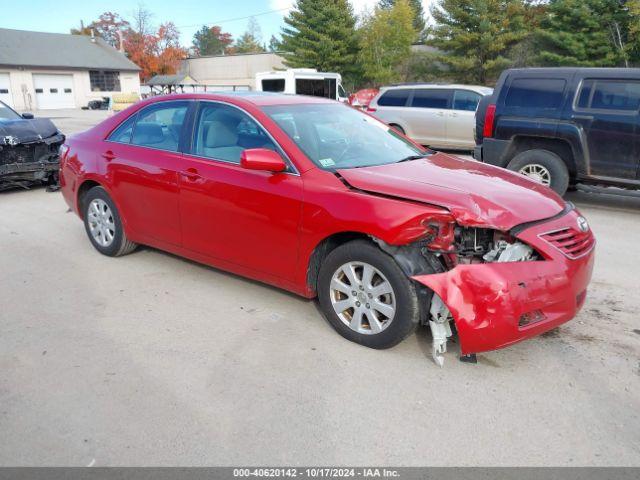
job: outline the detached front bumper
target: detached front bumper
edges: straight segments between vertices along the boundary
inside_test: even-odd
[[[594,263],[595,239],[589,249],[574,260],[540,236],[547,233],[576,227],[579,212],[573,210],[560,218],[532,226],[519,233],[516,237],[533,247],[544,256],[546,260],[531,262],[518,262],[459,265],[446,273],[414,276],[414,280],[428,287],[440,296],[452,315],[458,331],[462,355],[501,348],[540,334],[572,319],[580,309],[584,302]]]

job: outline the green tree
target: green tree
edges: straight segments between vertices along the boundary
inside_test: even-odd
[[[315,68],[321,71],[335,71],[352,78],[358,74],[357,65],[358,40],[355,26],[356,20],[351,6],[348,0],[297,0],[293,8],[285,19],[285,25],[282,29],[282,38],[280,44],[280,50],[287,66],[294,68]]]
[[[272,35],[269,41],[268,46],[268,51],[271,52],[279,52],[280,50],[280,43],[276,36]]]
[[[261,43],[261,30],[259,25],[255,19],[252,16],[249,20],[247,29],[243,35],[236,41],[235,50],[236,53],[255,53],[264,52],[265,50]]]
[[[439,0],[430,10],[435,23],[428,43],[441,51],[440,61],[444,65],[448,75],[458,81],[471,83],[486,84],[495,80],[501,71],[512,64],[509,54],[512,47],[523,39],[527,33],[524,20],[525,16],[525,5],[522,0]]]
[[[219,26],[203,26],[200,30],[195,33],[193,39],[193,48],[194,52],[197,56],[218,55],[229,53],[231,44],[233,43],[233,39],[230,33],[223,33]]]
[[[379,85],[400,80],[405,76],[401,67],[405,66],[411,54],[411,46],[417,34],[413,27],[413,12],[408,0],[397,0],[391,9],[376,8],[373,14],[365,17],[360,32],[361,51],[360,60],[363,67],[364,77],[375,85]]]
[[[629,65],[629,54],[632,49],[629,45],[629,10],[625,2],[617,0],[550,0],[547,9],[547,13],[542,21],[537,35],[539,50],[537,61],[540,65],[597,67]]]
[[[414,16],[413,21],[413,26],[418,35],[419,39],[423,40],[423,32],[425,32],[426,26],[424,15],[424,11],[421,0],[409,0],[409,3],[413,11]],[[392,8],[395,4],[397,0],[380,0],[378,6],[382,9],[388,10]]]

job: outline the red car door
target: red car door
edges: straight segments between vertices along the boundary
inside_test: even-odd
[[[250,116],[238,108],[214,102],[202,102],[196,114],[191,152],[183,157],[184,168],[179,177],[180,187],[180,207],[184,247],[202,254],[284,279],[292,279],[298,255],[298,233],[301,217],[303,187],[301,177],[294,171],[276,173],[243,169],[239,164],[242,151],[247,148],[270,148],[278,150],[274,142]]]
[[[175,245],[181,245],[181,235],[179,205],[178,170],[181,166],[182,156],[179,149],[182,128],[189,103],[183,100],[157,103],[145,108],[118,127],[103,144],[102,156],[106,163],[106,172],[122,213],[128,225],[137,235]]]

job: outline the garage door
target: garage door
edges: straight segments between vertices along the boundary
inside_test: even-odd
[[[33,74],[33,81],[35,90],[37,109],[54,109],[75,108],[73,88],[73,76],[60,74]]]
[[[12,107],[12,98],[10,90],[9,77],[9,73],[0,73],[0,100],[11,107]]]

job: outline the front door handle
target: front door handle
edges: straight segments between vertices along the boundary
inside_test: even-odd
[[[444,112],[440,111],[435,114],[438,116],[443,116],[444,114]]]
[[[116,158],[116,155],[110,150],[109,150],[101,154],[101,155],[105,160],[109,162]]]
[[[191,181],[196,181],[202,178],[202,177],[195,168],[187,168],[187,169],[179,173],[182,175],[182,176]]]

